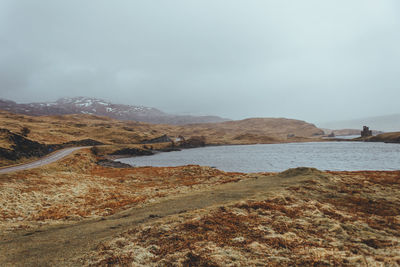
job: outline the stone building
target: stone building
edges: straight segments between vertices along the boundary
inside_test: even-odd
[[[363,131],[361,131],[361,137],[367,137],[372,136],[372,130],[369,130],[369,127],[365,126],[363,126]]]

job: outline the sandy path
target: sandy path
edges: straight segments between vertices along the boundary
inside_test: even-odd
[[[87,147],[74,147],[70,148],[66,148],[55,152],[51,154],[36,161],[20,165],[4,168],[0,169],[0,174],[23,170],[25,170],[39,167],[52,163],[61,159],[69,155],[73,152],[75,151]]]
[[[100,219],[80,222],[74,225],[46,226],[34,232],[22,231],[6,235],[0,236],[0,266],[67,266],[78,265],[73,259],[95,248],[98,242],[111,238],[117,234],[130,228],[151,220],[192,210],[204,208],[215,205],[221,205],[230,202],[248,198],[256,194],[262,194],[267,196],[272,192],[308,178],[297,177],[288,179],[275,176],[261,178],[242,181],[237,183],[220,185],[206,191],[189,193],[172,198],[140,208],[133,208],[122,212],[118,214]]]

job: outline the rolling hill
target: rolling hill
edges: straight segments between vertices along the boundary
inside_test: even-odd
[[[14,133],[22,134],[25,128],[30,129],[26,137],[34,141],[47,144],[61,143],[80,140],[89,138],[107,144],[128,144],[137,143],[166,134],[172,137],[184,136],[186,138],[193,136],[204,136],[208,144],[244,144],[290,142],[295,142],[302,138],[320,137],[324,132],[312,124],[303,121],[281,118],[253,118],[237,121],[231,121],[219,123],[215,123],[180,125],[154,124],[139,122],[119,120],[107,117],[87,114],[74,114],[50,116],[32,116],[12,113],[0,110],[0,128],[7,129]]]

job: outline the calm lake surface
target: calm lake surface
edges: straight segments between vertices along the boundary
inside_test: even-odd
[[[190,149],[174,152],[167,152],[149,156],[118,159],[120,161],[135,166],[176,166],[192,164],[207,166],[213,166],[221,170],[227,171],[248,172],[278,172],[283,171],[289,168],[300,167],[313,167],[323,170],[400,170],[400,144],[393,144],[362,142],[314,142],[312,143],[270,144],[254,145],[220,146]]]

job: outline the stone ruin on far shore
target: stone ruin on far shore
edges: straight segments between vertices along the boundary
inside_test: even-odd
[[[372,136],[372,130],[368,129],[370,128],[366,126],[363,126],[363,131],[361,131],[361,137],[367,137]]]

